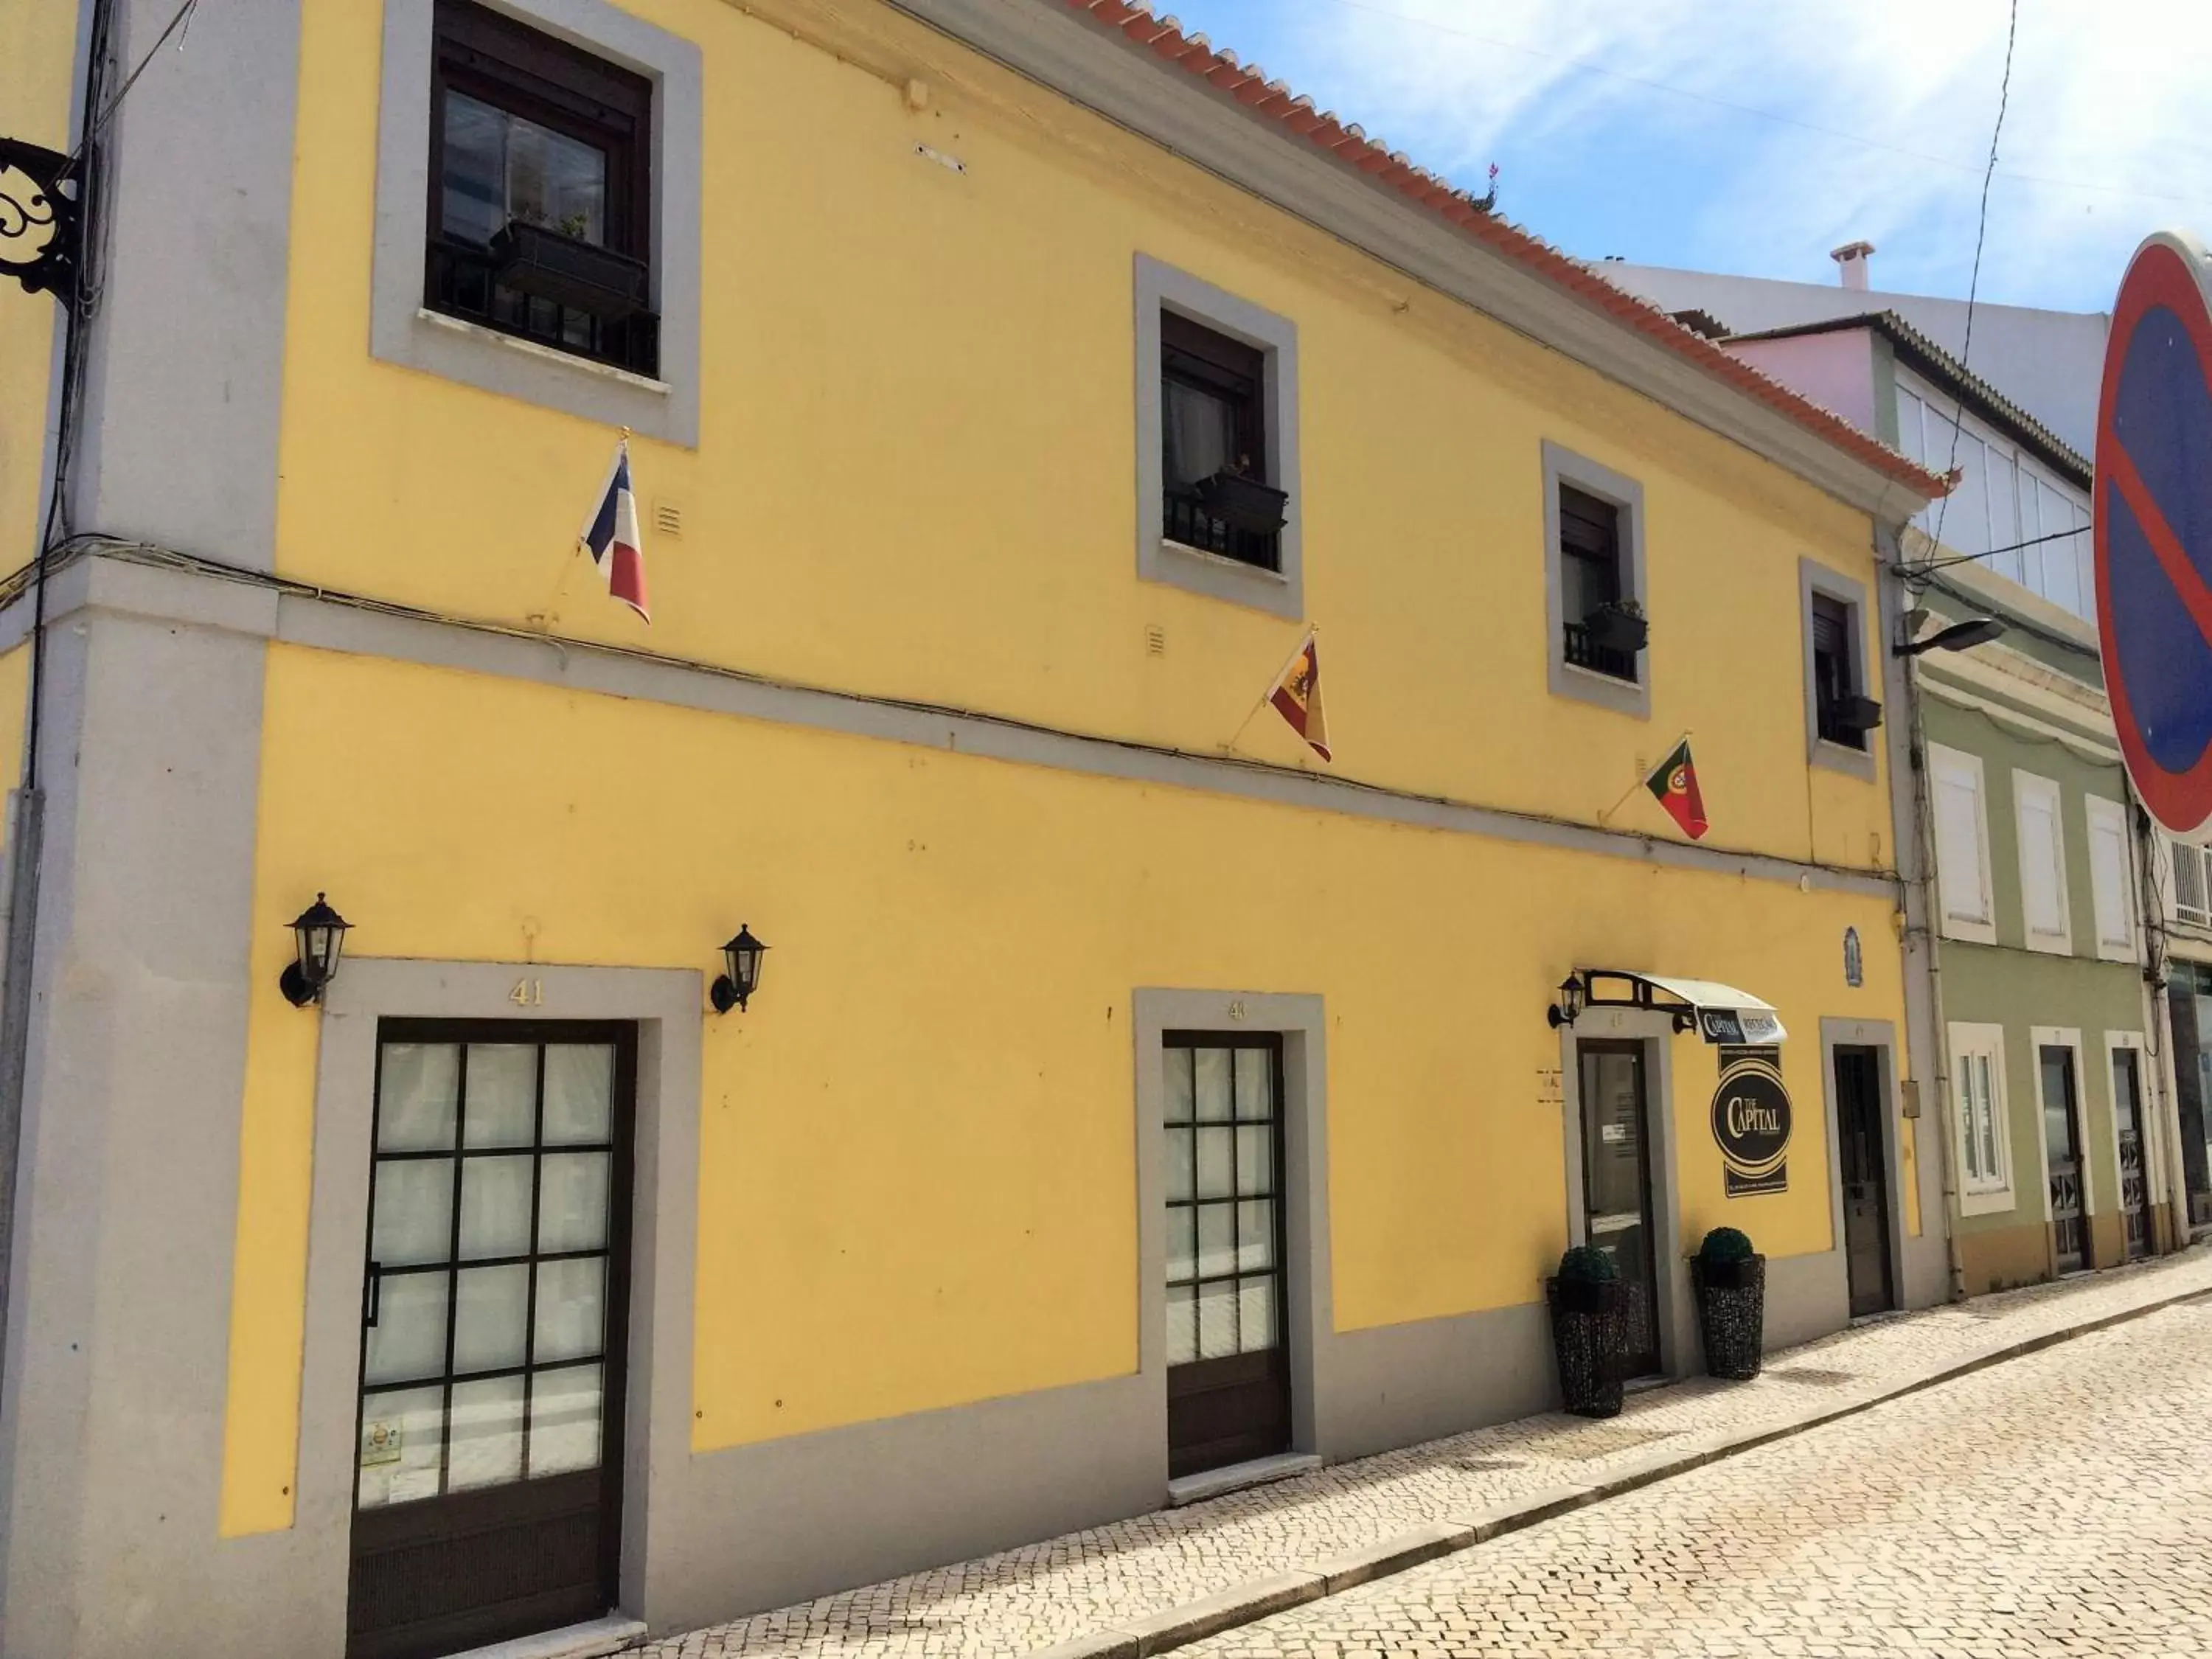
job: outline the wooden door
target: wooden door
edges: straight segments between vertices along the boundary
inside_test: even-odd
[[[1291,1388],[1286,1328],[1285,1220],[1282,1050],[1279,1036],[1170,1032],[1164,1037],[1168,1431],[1170,1478],[1279,1454],[1291,1446]]]
[[[618,1553],[635,1035],[629,1025],[385,1020],[380,1024],[348,1617],[349,1659],[422,1659],[599,1617],[614,1607]]]
[[[2083,1190],[2087,1177],[2080,1127],[2073,1048],[2061,1045],[2045,1045],[2039,1049],[2049,1192],[2057,1270],[2063,1273],[2081,1269],[2089,1264]]]
[[[1892,1308],[1888,1187],[1879,1058],[1873,1048],[1838,1047],[1833,1054],[1850,1306],[1855,1316]]]
[[[1662,1370],[1657,1298],[1658,1242],[1654,1224],[1646,1072],[1643,1043],[1620,1041],[1586,1041],[1578,1044],[1586,1240],[1612,1255],[1625,1288],[1628,1376],[1648,1375]]]
[[[2126,1259],[2132,1261],[2148,1255],[2153,1243],[2152,1194],[2148,1170],[2142,1104],[2139,1052],[2132,1048],[2115,1048],[2112,1053],[2113,1109],[2115,1113]]]

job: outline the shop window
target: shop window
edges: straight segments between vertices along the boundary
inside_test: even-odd
[[[650,377],[658,370],[658,318],[650,308],[651,83],[644,78],[466,0],[439,0],[431,103],[431,155],[424,303],[428,308]]]
[[[1949,1029],[1952,1088],[1962,1188],[1962,1207],[1969,1212],[2009,1207],[2010,1178],[2002,1026],[1954,1024]]]
[[[2055,954],[2070,954],[2071,939],[2059,786],[2051,780],[2018,770],[2013,774],[2025,936],[2027,949]]]
[[[1996,944],[1984,773],[1978,757],[1930,744],[1926,754],[1935,822],[1942,933],[1947,937],[1992,945]]]
[[[1136,261],[1139,576],[1297,619],[1304,617],[1297,428],[1297,335],[1292,323],[1142,254]]]
[[[2120,803],[2093,796],[2085,797],[2086,839],[2090,860],[2098,955],[2104,959],[2132,962],[2137,957],[2129,866],[2130,840],[2125,811]]]
[[[1571,696],[1640,716],[1649,714],[1648,623],[1645,604],[1643,490],[1632,481],[1547,441],[1542,447],[1546,550],[1548,679],[1553,694]]]

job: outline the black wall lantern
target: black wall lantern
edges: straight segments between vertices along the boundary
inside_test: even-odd
[[[726,1013],[733,1006],[744,1011],[750,997],[757,990],[763,955],[768,947],[750,933],[748,926],[742,924],[738,934],[722,946],[726,971],[712,984],[710,997],[717,1013]]]
[[[319,893],[316,902],[291,924],[295,936],[295,961],[285,968],[279,981],[283,994],[295,1006],[304,1006],[319,1000],[338,968],[344,935],[350,925],[326,902],[326,895]]]
[[[1571,975],[1559,988],[1559,1000],[1547,1012],[1549,1023],[1553,1028],[1573,1024],[1586,1005],[1587,986],[1583,976],[1578,973]]]

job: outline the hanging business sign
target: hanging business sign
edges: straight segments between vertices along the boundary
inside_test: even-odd
[[[1780,1050],[1772,1048],[1728,1047],[1720,1051],[1721,1075],[1711,1104],[1711,1130],[1723,1160],[1725,1195],[1729,1198],[1784,1192],[1787,1187],[1786,1155],[1792,1128],[1792,1105],[1780,1072]]]
[[[66,156],[24,142],[0,137],[0,276],[15,277],[27,291],[68,293],[73,282],[77,248],[77,211]]]
[[[2187,835],[2212,819],[2212,258],[2193,236],[2160,231],[2140,246],[2121,283],[2108,335],[2097,433],[2093,520],[2099,624],[2106,680],[2127,770],[2147,809],[2168,831]]]

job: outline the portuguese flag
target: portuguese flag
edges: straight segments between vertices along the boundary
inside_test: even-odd
[[[1709,827],[1686,736],[1644,781],[1645,786],[1691,840],[1701,839]]]

